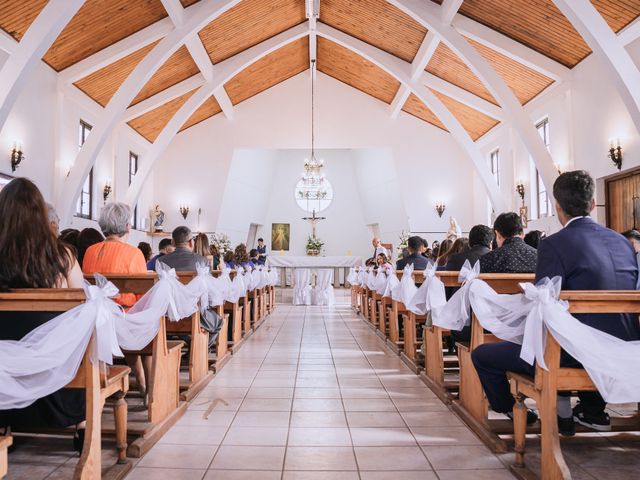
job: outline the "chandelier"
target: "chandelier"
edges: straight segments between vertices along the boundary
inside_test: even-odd
[[[301,185],[297,193],[300,199],[314,200],[318,200],[326,198],[328,193],[325,184],[325,177],[322,171],[324,160],[318,160],[315,155],[315,116],[314,112],[315,98],[315,91],[314,78],[315,76],[312,71],[311,80],[311,154],[309,159],[305,159],[304,164],[304,171],[301,178],[302,180]],[[315,58],[312,61],[312,69],[315,68]]]

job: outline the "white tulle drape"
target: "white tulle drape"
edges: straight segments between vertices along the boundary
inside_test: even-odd
[[[96,285],[85,284],[86,302],[52,319],[32,331],[19,341],[0,341],[0,409],[22,408],[45,396],[62,388],[73,379],[80,365],[92,333],[96,332],[97,360],[111,364],[114,356],[123,356],[122,350],[139,350],[149,344],[157,334],[163,315],[173,322],[192,315],[201,305],[216,306],[245,294],[246,288],[242,275],[238,274],[232,283],[228,269],[224,270],[219,278],[214,278],[206,265],[198,267],[196,276],[186,286],[180,282],[175,271],[158,261],[157,266],[158,282],[126,313],[111,299],[119,294],[117,287],[100,275],[96,275]],[[277,276],[265,271],[256,275],[256,282],[263,281],[271,285],[277,283]]]
[[[411,264],[404,267],[402,278],[400,281],[393,289],[391,293],[392,299],[405,304],[411,300],[417,291],[413,277],[414,266]]]
[[[437,267],[434,263],[430,262],[427,266],[424,272],[424,281],[410,300],[405,305],[409,311],[419,315],[423,315],[432,310],[440,308],[446,303],[445,289],[443,283],[435,275]]]

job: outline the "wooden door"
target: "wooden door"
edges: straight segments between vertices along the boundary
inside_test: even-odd
[[[621,232],[631,229],[640,229],[640,169],[635,169],[605,180],[606,200],[606,212],[607,226],[612,229]]]

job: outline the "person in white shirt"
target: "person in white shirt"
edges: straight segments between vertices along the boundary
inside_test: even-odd
[[[374,249],[373,254],[371,258],[376,259],[378,255],[382,253],[383,254],[388,258],[389,258],[389,253],[387,249],[381,245],[381,242],[379,238],[374,237],[372,240],[372,245]]]

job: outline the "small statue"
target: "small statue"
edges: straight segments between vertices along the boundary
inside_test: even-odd
[[[163,232],[163,227],[164,217],[165,215],[164,213],[157,204],[154,209],[150,210],[150,217],[154,232]]]
[[[460,227],[454,217],[450,217],[450,225],[449,229],[447,233],[447,239],[454,241],[458,238],[462,238],[462,232]]]

